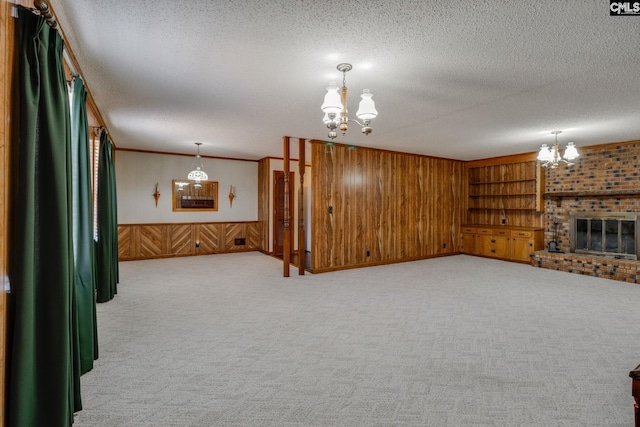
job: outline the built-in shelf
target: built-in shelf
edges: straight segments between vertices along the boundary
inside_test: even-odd
[[[512,224],[538,226],[537,215],[544,207],[542,202],[541,191],[543,187],[543,177],[538,162],[533,159],[526,161],[520,161],[511,163],[483,164],[468,168],[467,216],[466,221],[472,223],[481,223],[498,225],[507,223]]]

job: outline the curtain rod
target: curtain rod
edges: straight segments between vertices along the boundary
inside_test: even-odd
[[[76,69],[74,64],[70,57],[66,48],[64,48],[63,51],[63,58],[65,62],[68,66],[71,72],[72,76],[77,77],[75,76],[80,76]]]
[[[55,29],[57,29],[58,24],[49,7],[49,4],[44,0],[34,0],[34,5],[39,12],[45,19],[48,25]]]
[[[39,14],[44,18],[46,23],[52,28],[57,30],[61,34],[59,30],[57,22],[46,0],[34,0],[34,5]],[[65,62],[69,68],[71,72],[72,76],[80,76],[65,46],[63,49],[63,58]]]
[[[35,9],[32,9],[33,12],[42,16],[50,27],[58,31],[58,32],[64,40],[63,32],[59,26],[47,0],[34,0]],[[65,46],[63,49],[63,59],[74,77],[78,77],[82,78],[76,67],[71,55]],[[90,99],[97,116],[98,122],[103,123],[104,122],[91,94],[89,92],[89,99]],[[95,133],[99,133],[100,129],[102,129],[108,133],[107,127],[103,125],[98,127],[92,126],[92,128],[97,128]]]
[[[106,127],[102,126],[91,126],[87,126],[94,131],[94,134],[95,138],[99,138],[101,133],[104,131],[105,132],[108,134]]]

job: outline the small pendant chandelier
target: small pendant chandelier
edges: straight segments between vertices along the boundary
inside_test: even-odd
[[[562,133],[562,131],[554,131],[550,133],[555,135],[555,142],[553,147],[548,147],[547,144],[542,144],[537,158],[541,163],[542,167],[554,169],[561,163],[565,163],[569,166],[573,165],[572,161],[579,157],[579,154],[573,142],[569,142],[562,156],[560,155],[558,143],[558,134]]]
[[[340,94],[339,89],[335,83],[331,82],[327,90],[321,109],[325,113],[323,121],[329,129],[328,137],[332,140],[337,137],[336,129],[339,128],[344,137],[348,128],[348,121],[354,122],[362,127],[361,131],[366,135],[371,133],[370,121],[376,117],[378,113],[375,107],[375,103],[372,99],[373,94],[370,93],[369,89],[364,89],[361,95],[361,100],[356,115],[362,122],[348,118],[347,101],[346,73],[352,69],[352,65],[347,63],[342,63],[337,65],[337,69],[343,73],[343,83]]]
[[[194,183],[194,189],[201,189],[202,187],[201,181],[205,181],[208,180],[208,176],[206,172],[204,172],[201,157],[199,152],[199,148],[202,143],[196,141],[197,149],[197,154],[192,165],[192,169],[189,173],[187,179],[195,182]]]

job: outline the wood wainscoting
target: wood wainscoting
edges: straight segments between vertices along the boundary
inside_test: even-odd
[[[260,236],[258,221],[253,222],[227,222],[193,223],[132,224],[119,224],[118,229],[119,259],[121,261],[210,254],[259,250]]]
[[[319,272],[407,261],[454,254],[458,253],[462,209],[466,184],[463,178],[464,163],[460,161],[336,144],[326,146],[320,141],[312,141],[312,205],[311,272]]]

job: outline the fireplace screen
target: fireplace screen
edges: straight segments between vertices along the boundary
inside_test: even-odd
[[[570,236],[571,252],[609,256],[621,259],[637,259],[638,231],[637,222],[639,214],[631,213],[582,213],[571,213]]]

